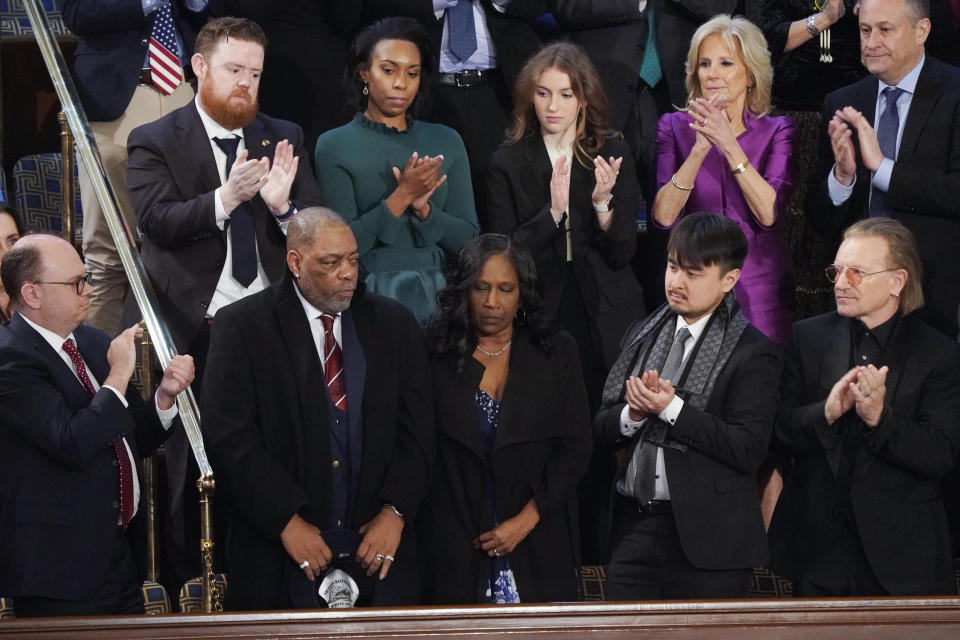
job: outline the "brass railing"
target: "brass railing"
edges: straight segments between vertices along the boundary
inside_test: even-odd
[[[166,324],[157,312],[156,297],[135,244],[134,238],[119,210],[115,193],[106,176],[102,159],[61,50],[53,34],[40,0],[22,0],[31,24],[33,33],[60,102],[66,124],[72,132],[77,153],[86,168],[123,266],[133,294],[153,343],[159,366],[164,369],[177,353]],[[199,485],[206,515],[203,519],[201,537],[204,541],[201,550],[206,563],[201,569],[205,611],[212,611],[214,607],[212,572],[207,570],[206,559],[212,567],[213,542],[212,521],[210,517],[214,486],[213,473],[206,454],[201,434],[198,405],[192,390],[188,388],[177,397],[177,404],[180,416],[200,471]],[[64,232],[75,233],[72,220],[64,223]],[[72,155],[68,149],[63,153],[65,169]],[[63,171],[72,185],[72,164],[69,172]],[[68,201],[72,207],[72,189]]]

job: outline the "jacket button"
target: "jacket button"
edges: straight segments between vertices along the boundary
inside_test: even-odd
[[[112,505],[115,509],[119,509],[120,508],[120,504],[118,500],[114,500],[112,503]]]
[[[148,45],[149,40],[146,38],[145,38],[141,40],[141,45],[145,45],[144,46]]]
[[[112,460],[112,464],[115,468],[116,467],[119,465],[119,461],[115,458]]]
[[[332,467],[335,469],[339,468],[340,464],[341,463],[337,460],[334,460],[332,463]]]
[[[208,307],[208,302],[206,301],[204,301],[200,303],[201,310],[202,309],[207,309]]]

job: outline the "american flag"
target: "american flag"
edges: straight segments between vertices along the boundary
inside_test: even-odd
[[[149,46],[149,56],[152,82],[161,92],[167,95],[171,94],[183,81],[183,74],[177,53],[178,49],[174,24],[170,7],[167,3],[161,7],[155,12],[154,21]]]

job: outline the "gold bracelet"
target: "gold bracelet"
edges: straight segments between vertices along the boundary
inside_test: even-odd
[[[749,161],[744,161],[746,162],[742,162],[732,169],[733,175],[739,175],[747,171],[750,165]]]
[[[677,182],[676,177],[676,172],[671,178],[671,184],[678,189],[685,191],[691,191],[695,186],[688,186],[690,187],[683,186]]]

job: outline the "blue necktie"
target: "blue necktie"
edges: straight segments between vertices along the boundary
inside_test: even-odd
[[[898,98],[905,90],[895,87],[887,87],[882,92],[886,101],[885,108],[880,117],[876,133],[880,149],[884,157],[896,161],[896,143],[899,130],[899,114],[897,104]],[[886,193],[873,187],[871,197],[869,211],[870,217],[890,215],[886,205]]]
[[[245,201],[239,205],[230,215],[229,231],[231,235],[232,255],[232,275],[242,286],[247,287],[252,283],[256,276],[257,267],[256,258],[256,240],[253,220]],[[240,139],[236,137],[230,138],[216,138],[212,139],[226,155],[226,175],[229,176],[232,166],[236,159],[238,146]]]
[[[457,4],[447,10],[447,19],[449,30],[448,34],[450,51],[460,62],[464,62],[477,50],[477,42],[472,0],[459,0]]]

